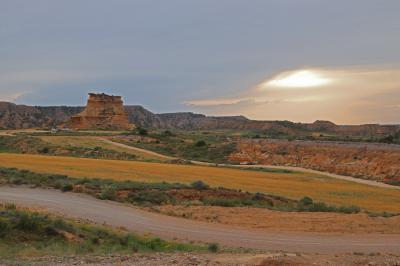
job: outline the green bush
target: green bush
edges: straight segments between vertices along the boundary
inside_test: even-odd
[[[139,191],[141,192],[129,194],[130,201],[140,203],[149,203],[159,205],[170,203],[174,203],[175,199],[171,196],[164,192],[160,191]]]
[[[73,185],[69,183],[65,184],[64,183],[61,187],[61,191],[63,192],[72,191],[73,189]]]
[[[239,201],[233,199],[219,198],[206,198],[201,201],[206,205],[214,206],[229,207],[234,207],[241,206],[240,202],[237,202]]]
[[[219,251],[219,247],[218,243],[210,243],[208,246],[208,251],[215,253],[217,253]]]
[[[207,145],[205,141],[204,140],[200,140],[196,142],[195,145],[197,147],[203,147]]]
[[[8,233],[9,229],[9,224],[7,222],[0,220],[0,237],[3,237]]]
[[[148,131],[146,129],[139,127],[138,126],[137,131],[139,135],[144,135],[142,136],[147,135],[148,135]]]
[[[24,231],[36,231],[39,227],[39,218],[37,215],[33,214],[29,214],[25,212],[21,212],[20,216],[19,216],[15,226],[17,228]]]
[[[300,201],[299,200],[300,204],[307,206],[312,205],[313,203],[313,202],[312,198],[308,197],[303,197]]]
[[[196,181],[195,181],[191,183],[191,187],[196,189],[201,190],[208,189],[209,187],[209,185],[204,182],[200,180]]]
[[[101,193],[99,197],[100,199],[107,200],[115,200],[116,198],[116,191],[115,189],[110,187],[105,187],[107,188],[102,189]]]

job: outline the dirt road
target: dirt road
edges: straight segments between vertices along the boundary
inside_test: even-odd
[[[127,149],[129,149],[142,153],[147,154],[151,156],[157,157],[161,159],[172,160],[177,159],[177,158],[161,154],[151,151],[144,149],[139,148],[131,146],[121,143],[112,141],[108,139],[100,137],[96,137],[96,139],[103,141],[103,142]]]
[[[299,167],[287,166],[265,165],[242,165],[222,164],[218,164],[218,166],[225,167],[248,168],[267,168],[289,170],[317,174],[329,177],[367,185],[384,188],[400,189],[400,186],[396,186],[375,181],[357,178],[325,172]],[[112,141],[111,140],[99,137],[98,139],[108,143],[108,144],[112,144],[123,148],[135,150],[139,152],[146,153],[153,156],[157,156],[164,159],[170,159],[168,160],[179,159],[175,157],[168,156],[144,149],[135,147],[120,143]],[[216,164],[212,163],[197,161],[189,161],[195,165],[210,166],[216,166]]]
[[[0,201],[13,203],[29,207],[42,207],[51,212],[62,213],[69,217],[86,219],[98,223],[104,223],[116,227],[123,227],[141,234],[150,233],[163,238],[207,242],[217,242],[223,245],[234,247],[242,247],[273,250],[283,250],[293,252],[308,252],[331,253],[356,252],[385,252],[400,253],[400,235],[380,234],[366,234],[362,235],[346,234],[337,234],[333,235],[289,232],[268,232],[264,230],[235,228],[230,226],[201,222],[151,213],[119,203],[99,200],[89,196],[70,192],[64,193],[55,190],[43,189],[35,189],[20,187],[13,187],[1,186],[0,191]]]

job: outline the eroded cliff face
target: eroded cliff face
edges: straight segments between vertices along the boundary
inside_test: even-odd
[[[238,145],[238,151],[230,155],[229,160],[233,162],[278,165],[296,166],[356,177],[361,178],[387,182],[400,181],[400,146],[396,145],[363,143],[334,143],[321,142],[274,140],[252,140],[241,140]]]
[[[121,96],[112,96],[105,94],[98,94],[90,93],[87,105],[83,111],[77,115],[71,117],[71,119],[69,123],[69,127],[76,129],[108,129],[117,130],[115,129],[123,130],[132,128],[132,124],[129,124],[128,115],[124,108]]]

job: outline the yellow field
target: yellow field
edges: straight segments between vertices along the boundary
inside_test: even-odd
[[[166,159],[161,157],[155,156],[130,149],[125,148],[110,144],[103,141],[98,137],[88,136],[41,136],[40,139],[49,143],[55,144],[61,146],[65,146],[84,147],[93,148],[98,146],[106,149],[113,150],[119,152],[123,152],[134,155],[138,156],[138,159],[146,160],[150,160],[165,161]]]
[[[317,175],[302,173],[271,173],[215,167],[167,164],[130,161],[107,160],[49,156],[18,154],[5,154],[0,154],[0,166],[31,170],[36,172],[65,174],[74,177],[86,177],[109,178],[119,180],[131,180],[151,182],[157,182],[161,181],[189,183],[195,180],[202,180],[212,186],[220,186],[254,192],[261,192],[285,196],[297,199],[306,196],[332,204],[341,205],[349,205],[353,204],[372,211],[381,211],[400,212],[400,190],[379,188]]]

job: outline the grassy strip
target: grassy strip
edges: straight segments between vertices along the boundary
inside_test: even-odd
[[[13,205],[0,205],[0,257],[41,256],[50,254],[53,255],[66,255],[71,254],[76,255],[92,253],[97,254],[125,253],[140,252],[150,252],[154,251],[161,252],[184,251],[206,250],[208,247],[171,242],[167,242],[158,238],[148,238],[140,237],[134,234],[114,231],[104,227],[87,224],[78,224],[74,222],[61,219],[47,214],[18,209]]]
[[[252,193],[218,187],[220,188],[211,188],[202,181],[196,181],[189,185],[178,183],[149,183],[129,181],[119,181],[108,179],[73,178],[63,175],[56,175],[36,173],[25,170],[20,170],[13,168],[0,168],[0,180],[4,183],[20,185],[24,184],[28,185],[48,187],[59,189],[62,191],[71,191],[85,193],[92,195],[100,199],[131,203],[137,205],[152,206],[156,205],[171,204],[192,205],[197,204],[213,206],[234,207],[241,207],[246,206],[272,209],[281,211],[322,212],[357,213],[362,210],[356,206],[336,206],[328,205],[322,202],[314,202],[311,198],[306,197],[298,201],[278,196],[268,195],[261,193]]]
[[[69,146],[63,147],[45,142],[38,138],[33,137],[24,135],[19,135],[17,136],[0,136],[0,152],[19,153],[37,154],[46,155],[55,155],[76,157],[93,158],[107,159],[130,160],[136,160],[138,156],[124,152],[119,152],[98,146],[93,148]]]

